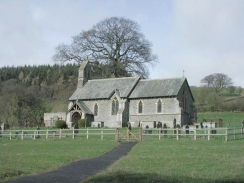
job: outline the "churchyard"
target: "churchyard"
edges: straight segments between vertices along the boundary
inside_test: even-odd
[[[243,182],[244,161],[243,157],[244,145],[244,140],[240,138],[226,142],[224,138],[214,137],[209,141],[207,137],[194,139],[194,136],[189,136],[178,140],[174,137],[162,137],[159,141],[158,136],[149,136],[144,136],[144,140],[136,145],[128,155],[118,161],[106,170],[86,181],[87,182]],[[52,170],[76,160],[85,159],[98,156],[108,151],[119,143],[115,140],[115,132],[102,138],[101,129],[93,129],[93,133],[98,133],[94,135],[89,134],[88,140],[85,130],[83,135],[77,136],[73,139],[73,133],[71,130],[66,137],[53,136],[51,133],[46,139],[47,129],[40,128],[43,132],[38,133],[42,138],[25,138],[21,140],[21,133],[19,137],[14,136],[10,141],[8,137],[0,138],[0,157],[1,161],[0,166],[0,182],[20,176],[35,174]],[[199,121],[204,118],[210,119],[221,118],[224,120],[224,128],[240,128],[243,120],[243,113],[204,113],[198,115]],[[58,129],[52,128],[47,131],[58,131]],[[126,134],[126,127],[121,131]],[[132,132],[140,128],[132,129]]]

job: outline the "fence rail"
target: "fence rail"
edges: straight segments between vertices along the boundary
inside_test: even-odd
[[[44,139],[53,138],[73,138],[71,139],[80,138],[87,139],[94,138],[103,140],[104,139],[114,139],[118,141],[121,140],[131,141],[134,140],[141,141],[150,140],[154,140],[158,139],[159,140],[169,138],[178,140],[183,139],[189,139],[196,140],[200,139],[209,140],[213,138],[223,138],[226,142],[231,140],[244,139],[244,128],[213,128],[193,129],[171,128],[159,129],[151,128],[143,128],[145,129],[139,128],[133,129],[130,132],[129,129],[121,129],[99,128],[95,129],[91,128],[87,128],[83,129],[57,129],[35,130],[4,130],[0,131],[0,137],[4,138],[13,139],[31,139],[46,138]]]

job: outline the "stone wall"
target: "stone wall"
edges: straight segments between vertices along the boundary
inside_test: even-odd
[[[129,118],[128,115],[128,103],[126,100],[122,100],[117,96],[116,96],[119,102],[119,110],[117,115],[112,115],[112,101],[114,98],[114,96],[112,96],[111,99],[105,100],[95,100],[83,101],[88,108],[89,108],[92,113],[94,113],[94,106],[97,102],[98,108],[98,115],[96,116],[94,116],[94,121],[97,122],[104,122],[104,126],[113,128],[122,127],[122,123],[127,123]]]
[[[185,81],[178,93],[177,98],[179,101],[180,102],[179,105],[181,107],[182,113],[181,125],[183,125],[190,124],[195,122],[197,118],[195,108],[193,105],[193,99],[191,95],[191,91],[190,91],[188,86],[187,85],[186,81]],[[185,109],[183,107],[183,99],[184,95],[183,93],[184,91],[187,99],[187,101]]]
[[[44,123],[46,127],[53,126],[55,126],[55,122],[58,120],[62,120],[66,121],[66,112],[58,112],[56,113],[44,113]]]
[[[138,113],[138,104],[140,100],[136,99],[130,100],[130,116],[129,121],[135,123],[135,126],[139,126],[139,121],[153,123],[153,121],[157,121],[164,123],[169,127],[173,127],[173,124],[175,120],[177,124],[181,125],[181,109],[179,106],[179,101],[175,98],[161,98],[162,104],[162,111],[161,113],[157,113],[157,103],[159,99],[157,98],[153,98],[155,99],[141,99],[141,100],[143,104],[143,111],[142,113]]]

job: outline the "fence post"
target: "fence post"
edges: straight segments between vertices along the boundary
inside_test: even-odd
[[[61,139],[61,132],[62,132],[60,127],[60,130],[59,139]]]
[[[75,134],[74,127],[73,128],[73,138],[72,136],[73,140],[75,138]]]
[[[195,127],[194,134],[194,140],[198,139],[197,138],[196,133],[196,129]]]
[[[23,139],[23,131],[22,129],[21,136],[22,141]]]
[[[103,127],[101,130],[101,140],[103,140]]]
[[[208,142],[210,139],[210,129],[208,129]]]
[[[158,131],[159,137],[159,141],[161,138],[161,129],[159,127]]]
[[[89,139],[89,132],[87,127],[87,139]]]
[[[176,139],[179,140],[179,138],[178,127],[176,130]]]
[[[34,138],[32,139],[36,139],[36,130],[34,130]]]
[[[142,127],[140,127],[139,132],[139,141],[142,142]]]
[[[241,129],[241,138],[243,138],[243,126]]]
[[[47,128],[46,135],[46,139],[48,139],[48,130]]]
[[[12,138],[12,131],[10,129],[10,141]]]
[[[228,139],[228,128],[226,126],[226,131],[225,140],[227,143]]]
[[[118,141],[118,134],[119,136],[118,128],[116,128],[115,135],[115,140]]]

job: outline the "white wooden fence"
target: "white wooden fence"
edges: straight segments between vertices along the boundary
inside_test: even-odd
[[[106,138],[108,139],[123,140],[129,141],[134,140],[140,141],[151,140],[156,140],[154,139],[162,140],[166,138],[170,138],[178,140],[183,139],[191,139],[195,140],[202,139],[210,140],[210,139],[219,137],[223,138],[226,142],[230,140],[244,139],[244,128],[216,128],[194,129],[170,128],[161,129],[149,128],[135,128],[130,131],[127,129],[121,129],[99,128],[94,129],[92,128],[87,128],[83,129],[57,129],[35,130],[4,130],[0,131],[0,138],[7,138],[11,140],[14,139],[28,139],[46,138],[44,139],[53,138],[60,138],[58,139],[70,137],[74,139],[81,137],[84,139],[88,139],[96,136],[96,138],[102,140]]]

